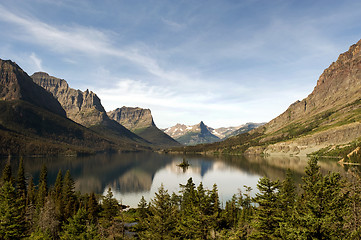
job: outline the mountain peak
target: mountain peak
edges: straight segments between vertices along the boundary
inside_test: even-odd
[[[130,130],[132,130],[144,128],[152,126],[155,126],[151,113],[150,109],[145,109],[137,107],[129,107],[123,106],[122,108],[118,108],[112,111],[108,112],[108,116],[112,119],[118,122]]]
[[[27,73],[24,72],[16,63],[9,60],[0,60],[0,99],[7,100],[21,100],[26,101],[35,105],[46,109],[57,114],[65,117],[66,115],[64,110],[56,99],[49,93],[45,90],[34,83]]]

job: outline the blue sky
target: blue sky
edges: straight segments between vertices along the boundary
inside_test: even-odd
[[[0,4],[0,59],[12,59],[30,75],[37,71],[45,71],[51,75],[67,80],[71,87],[82,90],[90,89],[98,95],[107,111],[124,106],[150,108],[156,124],[162,128],[181,123],[191,125],[203,121],[211,127],[237,126],[247,122],[266,122],[281,114],[291,103],[304,98],[312,91],[320,75],[338,56],[361,38],[361,1],[255,0],[190,0],[130,1],[112,0],[96,1],[76,0],[3,0]]]

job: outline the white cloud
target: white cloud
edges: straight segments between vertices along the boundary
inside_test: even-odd
[[[42,61],[41,59],[37,57],[35,53],[32,53],[30,56],[30,58],[33,62],[35,66],[35,71],[44,71],[42,65]]]

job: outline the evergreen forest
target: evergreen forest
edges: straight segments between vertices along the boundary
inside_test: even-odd
[[[105,196],[90,194],[82,194],[75,191],[74,181],[68,170],[64,175],[60,170],[54,185],[49,186],[47,182],[47,170],[45,164],[40,173],[39,183],[35,185],[33,179],[26,179],[22,158],[16,175],[14,177],[9,163],[3,170],[0,181],[0,239],[361,239],[361,184],[357,174],[352,174],[347,179],[338,173],[330,172],[326,174],[321,173],[317,158],[310,158],[300,187],[295,185],[291,171],[287,170],[287,176],[283,181],[270,179],[266,177],[260,178],[255,196],[250,193],[254,190],[246,186],[223,205],[219,199],[217,185],[210,189],[204,188],[201,182],[197,187],[191,177],[186,184],[181,184],[179,193],[169,193],[162,185],[149,203],[142,197],[136,209],[127,209],[115,199],[110,188]]]

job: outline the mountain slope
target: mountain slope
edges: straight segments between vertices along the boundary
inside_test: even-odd
[[[135,108],[127,107],[123,106],[122,108],[118,108],[112,111],[108,112],[108,116],[115,121],[119,123],[127,128],[139,136],[148,141],[154,145],[162,147],[176,146],[180,146],[180,144],[172,138],[157,128],[153,120],[150,109]]]
[[[358,43],[351,46],[348,51],[340,55],[336,62],[332,63],[322,74],[319,78],[316,86],[311,94],[306,98],[291,104],[289,108],[282,114],[263,126],[246,133],[228,139],[221,143],[190,149],[189,147],[188,151],[230,152],[245,152],[249,154],[265,153],[268,154],[308,154],[331,145],[346,144],[357,139],[361,136],[361,43],[361,39]]]
[[[59,101],[61,105],[66,111],[67,117],[78,123],[95,131],[109,139],[121,143],[127,143],[127,142],[140,144],[144,145],[148,145],[149,143],[113,120],[109,119],[101,102],[97,95],[91,91],[87,90],[83,92],[79,90],[72,89],[65,80],[50,76],[46,73],[42,72],[37,72],[31,76],[34,82],[48,91]]]
[[[92,131],[66,118],[65,113],[58,101],[49,93],[34,83],[30,77],[18,66],[13,62],[0,60],[0,90],[1,94],[0,107],[0,155],[6,155],[10,154],[19,155],[46,154],[63,154],[92,153],[109,149],[121,149],[112,142],[103,138]],[[124,149],[135,149],[135,146],[124,146]]]
[[[64,110],[58,102],[46,91],[32,82],[31,78],[15,63],[9,60],[0,60],[0,99],[8,101],[11,100],[21,100],[26,101],[40,107],[44,108],[61,116],[65,117],[66,115]]]

